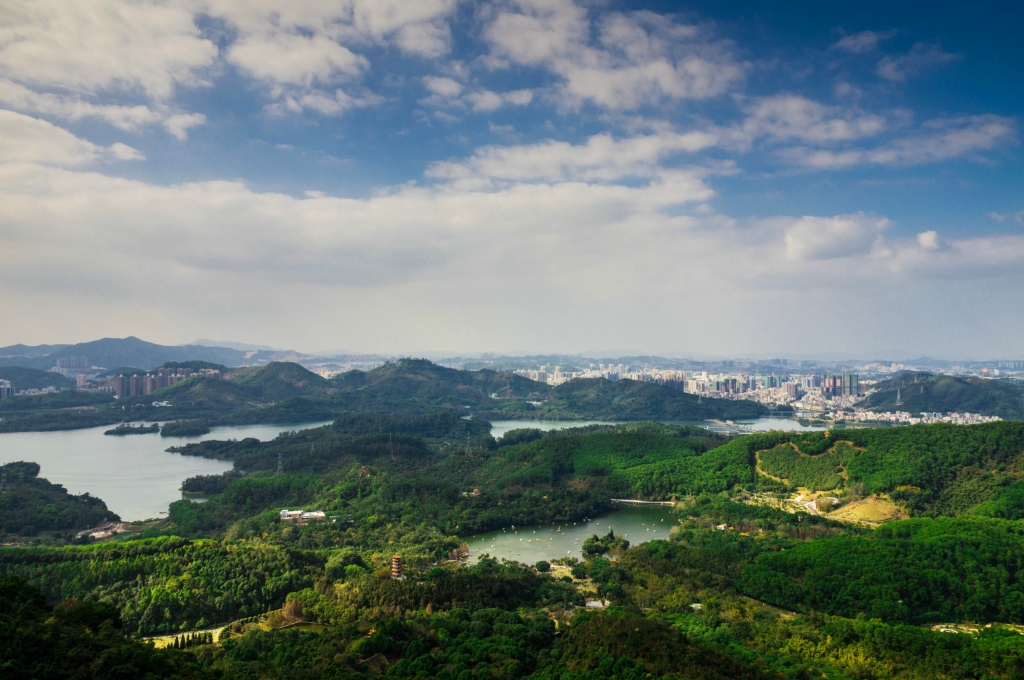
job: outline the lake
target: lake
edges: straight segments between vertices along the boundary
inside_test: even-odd
[[[71,431],[8,433],[0,433],[0,464],[18,461],[37,462],[41,467],[40,476],[64,486],[72,494],[88,493],[101,499],[125,521],[145,520],[166,514],[169,504],[182,498],[179,485],[188,477],[221,473],[233,467],[229,462],[165,452],[168,447],[210,439],[240,439],[252,437],[265,441],[275,438],[280,432],[320,426],[328,423],[311,423],[298,425],[265,425],[218,427],[204,436],[162,438],[157,434],[109,436],[103,434],[110,426]]]
[[[668,539],[671,527],[677,525],[678,515],[672,513],[669,506],[653,505],[649,506],[624,506],[607,514],[585,521],[536,526],[509,526],[502,529],[463,538],[468,544],[470,551],[470,562],[474,563],[486,555],[501,559],[515,560],[527,564],[533,564],[541,560],[549,561],[561,557],[574,557],[582,560],[582,543],[592,535],[605,536],[610,529],[634,545],[657,539]]]
[[[764,417],[759,419],[738,420],[731,426],[721,424],[717,421],[706,421],[700,420],[682,421],[672,420],[663,422],[673,425],[689,425],[705,427],[711,430],[732,434],[741,434],[745,432],[774,430],[801,431],[823,430],[828,428],[817,426],[807,426],[792,418],[778,417]],[[602,421],[563,421],[541,420],[506,420],[502,421],[492,421],[492,437],[499,438],[511,429],[532,428],[547,431],[598,424],[603,425],[622,425],[629,421],[610,422]]]

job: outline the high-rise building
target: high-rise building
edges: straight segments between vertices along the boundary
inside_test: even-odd
[[[0,380],[0,398],[10,398],[15,395],[13,382],[5,380]]]
[[[88,388],[88,379],[86,375],[78,375],[76,378],[76,387],[79,389]]]
[[[143,375],[132,374],[129,379],[129,396],[141,396],[143,387],[142,382]]]

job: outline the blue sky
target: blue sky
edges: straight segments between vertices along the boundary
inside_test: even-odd
[[[11,0],[0,11],[0,315],[19,322],[0,329],[0,342],[65,342],[129,333],[168,344],[211,336],[311,350],[348,348],[365,351],[582,351],[614,348],[730,355],[781,353],[1019,358],[1024,352],[1024,214],[1020,138],[1022,98],[1019,3],[666,3],[294,1],[193,0],[165,2]]]

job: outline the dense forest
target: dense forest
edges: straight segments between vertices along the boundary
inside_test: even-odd
[[[0,549],[0,577],[8,577],[2,597],[21,602],[2,623],[45,638],[58,669],[71,652],[116,660],[135,655],[154,677],[327,678],[357,677],[518,678],[1007,678],[1024,676],[1024,519],[1024,484],[1015,481],[1024,453],[1024,422],[969,426],[940,425],[817,433],[769,432],[729,440],[701,428],[642,423],[549,432],[521,428],[492,439],[488,422],[442,409],[412,414],[350,413],[323,427],[283,434],[273,441],[209,441],[182,445],[177,451],[233,461],[229,474],[188,479],[183,488],[210,496],[206,503],[175,502],[169,520],[132,539],[89,545]],[[634,545],[612,532],[586,540],[582,560],[567,558],[530,565],[484,559],[474,566],[456,558],[462,537],[483,529],[570,521],[607,511],[612,497],[677,498],[677,522],[668,539]],[[829,488],[842,502],[874,493],[896,499],[913,518],[870,529],[779,502],[796,487]],[[69,609],[96,620],[64,643],[51,636],[53,627]],[[303,527],[281,523],[276,512],[283,507],[324,509],[329,519]],[[130,640],[133,635],[185,634],[187,646],[159,650]],[[2,663],[29,669],[42,662],[10,649]],[[405,578],[392,579],[391,555],[402,554]],[[126,633],[117,653],[100,651]],[[42,671],[24,671],[24,677],[45,677]],[[215,636],[188,633],[213,628]]]
[[[877,384],[862,406],[880,412],[900,410],[913,413],[928,412],[968,412],[1008,419],[1024,419],[1024,386],[1005,380],[989,379],[970,376],[963,377],[914,372],[903,372]],[[898,406],[897,399],[902,403]]]

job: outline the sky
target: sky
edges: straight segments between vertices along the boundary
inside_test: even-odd
[[[1019,2],[672,2],[271,0],[3,0],[0,14],[0,345],[74,342],[131,335],[170,345],[205,337],[313,351],[407,353],[640,351],[676,355],[1024,358],[1024,171],[1020,141],[1024,93],[1024,53],[1018,44],[1024,9]]]

